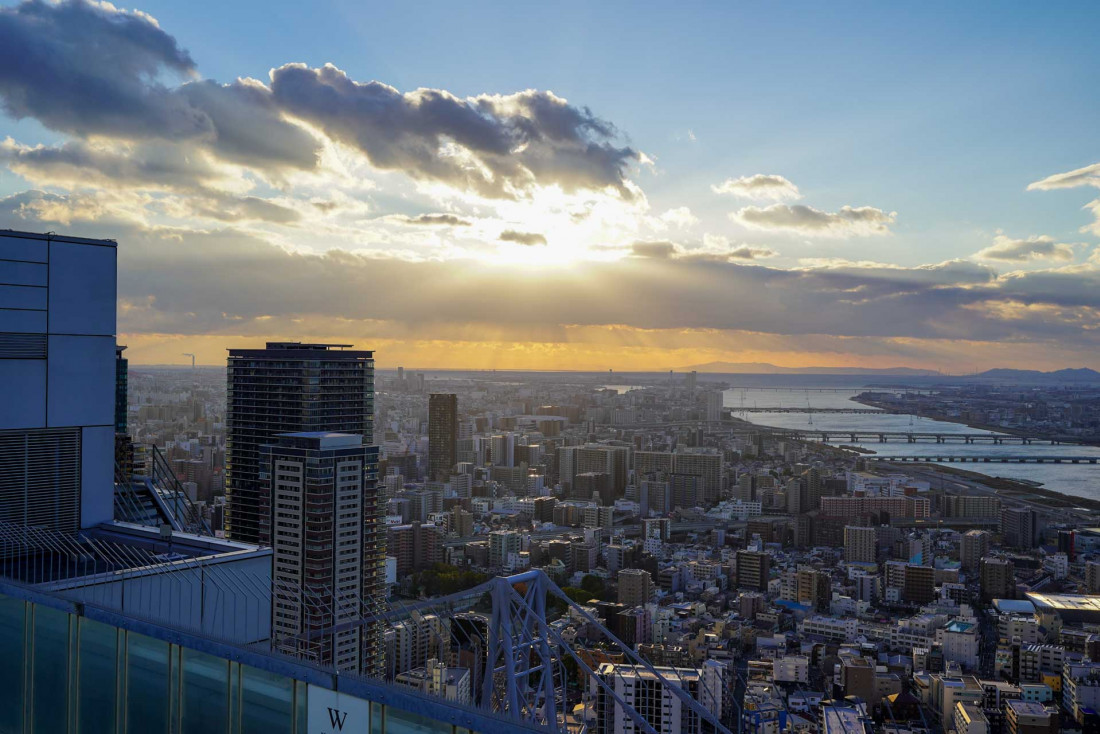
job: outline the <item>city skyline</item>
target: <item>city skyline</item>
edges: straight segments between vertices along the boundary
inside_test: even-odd
[[[718,362],[834,367],[914,367],[960,374],[991,368],[1100,367],[1094,323],[1100,308],[1100,167],[1094,141],[1097,70],[1089,36],[1098,12],[1085,2],[1040,9],[1026,5],[820,8],[808,3],[753,7],[567,6],[554,9],[393,9],[384,16],[342,5],[213,8],[150,1],[131,11],[79,3],[0,3],[0,227],[119,240],[119,337],[132,364],[224,363],[226,349],[287,340],[365,344],[385,367],[662,371]],[[447,19],[424,31],[420,18]]]

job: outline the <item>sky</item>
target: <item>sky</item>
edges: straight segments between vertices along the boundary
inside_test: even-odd
[[[119,339],[134,364],[224,363],[226,349],[288,339],[349,343],[374,351],[383,368],[663,370],[742,363],[836,367],[916,367],[960,374],[991,368],[1100,367],[1100,93],[1097,3],[808,2],[578,3],[145,2],[135,8],[85,2],[0,2],[0,228],[113,238],[119,242]]]

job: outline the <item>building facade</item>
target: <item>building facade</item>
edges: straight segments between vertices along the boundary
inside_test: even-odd
[[[269,342],[265,349],[231,349],[228,361],[226,436],[226,532],[229,537],[244,542],[266,545],[271,543],[270,498],[265,496],[260,477],[261,462],[260,447],[273,441],[276,435],[287,433],[326,431],[361,435],[367,445],[373,444],[374,366],[373,352],[345,349],[346,345]]]
[[[458,403],[456,394],[429,394],[428,447],[429,479],[433,481],[446,481],[457,463],[458,419]]]
[[[384,609],[386,591],[384,574],[385,544],[377,518],[380,504],[377,479],[378,448],[364,445],[361,435],[330,433],[294,433],[277,436],[277,443],[261,446],[261,479],[272,502],[273,593],[272,608],[272,641],[289,653],[342,670],[379,675],[383,672],[381,624],[355,625],[303,641],[307,633],[326,630]]]

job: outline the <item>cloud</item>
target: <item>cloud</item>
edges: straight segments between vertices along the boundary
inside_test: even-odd
[[[698,223],[698,219],[687,206],[683,206],[671,209],[669,209],[662,214],[657,218],[664,224],[684,228],[686,228]]]
[[[668,259],[680,252],[680,248],[672,242],[664,241],[638,241],[631,244],[631,252],[634,256],[646,258]]]
[[[735,179],[730,178],[721,183],[711,186],[712,191],[717,194],[728,194],[743,198],[775,201],[796,200],[802,197],[797,186],[781,175],[756,174]]]
[[[109,4],[69,0],[58,3],[28,0],[17,6],[0,8],[0,103],[6,113],[17,119],[34,118],[50,129],[85,137],[99,136],[123,140],[193,141],[225,160],[265,169],[314,168],[321,145],[301,127],[286,120],[264,85],[253,80],[241,80],[224,86],[210,81],[196,81],[168,87],[162,80],[194,78],[197,67],[188,53],[149,16],[143,13],[120,10]]]
[[[1013,239],[1005,235],[996,235],[993,245],[978,252],[975,256],[981,259],[1011,262],[1026,262],[1038,260],[1071,261],[1075,258],[1074,245],[1055,242],[1053,238],[1047,235],[1033,236],[1026,239]]]
[[[429,226],[470,226],[471,222],[455,215],[442,213],[440,214],[421,214],[414,216],[399,215],[394,218],[406,224]]]
[[[344,336],[367,342],[380,332],[370,323],[385,322],[390,334],[414,328],[420,338],[448,342],[460,331],[493,333],[523,344],[535,332],[551,340],[568,328],[617,324],[628,330],[656,329],[736,330],[787,338],[827,335],[835,341],[849,338],[910,340],[917,352],[922,340],[972,340],[977,333],[985,343],[1050,344],[1084,353],[1100,348],[1093,314],[1100,314],[1100,268],[1082,265],[1001,275],[987,265],[960,259],[917,268],[835,261],[791,269],[695,255],[703,248],[642,247],[652,256],[586,263],[584,268],[517,268],[502,279],[499,270],[470,259],[416,261],[333,249],[323,252],[289,250],[257,233],[229,227],[202,230],[148,226],[106,215],[93,198],[27,192],[0,200],[0,226],[43,231],[64,227],[85,236],[114,236],[120,243],[119,294],[124,303],[144,305],[120,313],[120,331],[127,333],[295,335],[297,323],[350,323]],[[554,299],[530,299],[535,290],[556,294]]]
[[[582,190],[615,190],[624,200],[634,197],[626,179],[626,167],[641,160],[638,151],[612,143],[618,133],[612,125],[550,93],[531,90],[509,95],[486,95],[463,99],[439,89],[419,89],[405,93],[378,81],[358,82],[331,64],[318,69],[290,63],[271,71],[271,90],[283,110],[323,130],[329,137],[362,151],[377,169],[402,171],[414,178],[442,183],[491,198],[518,198],[537,186],[557,185],[567,192]]]
[[[513,199],[528,197],[536,187],[559,187],[566,192],[612,191],[622,200],[634,200],[638,189],[627,179],[628,169],[644,157],[622,142],[614,125],[547,91],[528,90],[512,94],[460,98],[442,89],[419,89],[404,93],[378,81],[357,82],[331,64],[318,69],[292,63],[272,70],[269,86],[250,78],[226,84],[196,79],[196,63],[149,15],[77,0],[56,3],[28,0],[14,7],[0,8],[0,105],[15,119],[34,118],[49,128],[87,139],[96,137],[128,142],[147,141],[192,145],[219,160],[247,167],[276,181],[288,171],[317,169],[324,145],[306,126],[363,153],[374,167],[492,198]]]
[[[1028,185],[1027,190],[1049,190],[1089,186],[1100,188],[1100,162],[1071,171],[1052,175],[1039,181],[1034,182]]]
[[[1030,184],[1027,190],[1051,190],[1072,188],[1086,186],[1100,189],[1100,162],[1064,173],[1055,174],[1039,181]],[[1090,212],[1094,219],[1093,223],[1081,228],[1080,232],[1088,232],[1100,237],[1100,197],[1086,204],[1084,208]]]
[[[543,234],[523,232],[512,230],[505,230],[500,234],[498,239],[502,241],[511,242],[527,246],[542,245],[547,244],[547,240]]]
[[[776,251],[766,247],[752,247],[747,245],[743,245],[732,250],[728,253],[728,257],[732,259],[749,260],[770,258],[779,255]]]
[[[822,211],[806,205],[774,204],[763,208],[751,205],[729,215],[732,220],[748,227],[761,230],[781,230],[795,232],[805,236],[834,237],[881,235],[890,233],[889,226],[895,222],[896,212],[888,213],[873,207],[843,207],[836,213]]]
[[[193,216],[199,216],[225,222],[252,221],[263,221],[280,224],[291,224],[301,220],[301,213],[294,209],[262,198],[248,196],[239,198],[223,197],[212,199],[194,199],[187,202]]]
[[[744,245],[734,248],[729,247],[728,241],[724,238],[711,235],[704,238],[704,246],[690,248],[668,241],[638,241],[631,244],[630,253],[633,257],[655,259],[673,259],[689,262],[713,262],[718,263],[774,257],[779,254],[769,248]]]

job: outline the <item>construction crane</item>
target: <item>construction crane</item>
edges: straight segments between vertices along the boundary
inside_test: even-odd
[[[193,369],[195,366],[195,354],[187,353],[183,353],[182,357],[183,356],[187,356],[191,358],[191,365]]]

